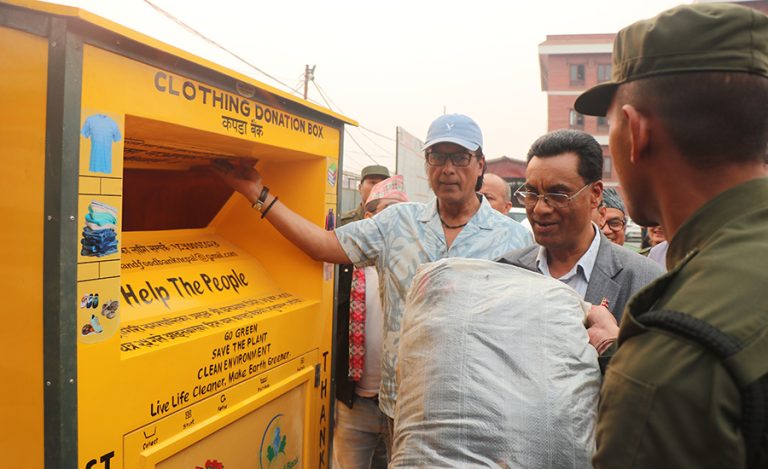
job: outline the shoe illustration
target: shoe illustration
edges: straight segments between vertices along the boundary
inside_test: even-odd
[[[115,316],[119,307],[118,301],[114,300],[109,301],[105,302],[102,308],[101,314],[107,317],[107,319],[113,319]]]
[[[95,333],[99,333],[103,332],[103,327],[101,326],[99,321],[95,314],[92,314],[91,318],[90,319],[90,325],[92,326],[93,330]]]

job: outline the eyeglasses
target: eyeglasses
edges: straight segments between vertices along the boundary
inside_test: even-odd
[[[619,218],[615,218],[606,221],[601,228],[605,227],[607,225],[611,230],[615,232],[622,231],[627,223],[623,219]]]
[[[450,159],[454,167],[465,167],[469,165],[471,158],[476,155],[463,151],[448,153],[436,152],[432,151],[427,153],[426,154],[426,159],[429,165],[434,166],[443,166]]]
[[[568,206],[569,202],[581,193],[581,192],[592,184],[588,183],[572,195],[569,195],[565,193],[550,193],[538,194],[534,192],[524,191],[522,187],[516,191],[514,195],[519,202],[528,208],[532,208],[538,203],[539,199],[543,199],[551,208],[563,208]]]

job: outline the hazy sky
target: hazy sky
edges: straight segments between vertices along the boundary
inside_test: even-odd
[[[291,87],[300,84],[305,64],[316,65],[315,81],[332,101],[332,108],[360,122],[362,126],[392,138],[384,139],[362,129],[349,128],[351,135],[374,160],[395,170],[394,147],[395,126],[401,126],[423,140],[430,122],[445,111],[468,114],[479,123],[484,134],[484,150],[490,159],[504,155],[523,159],[529,144],[546,130],[546,95],[541,90],[537,46],[550,34],[609,33],[682,2],[671,0],[618,0],[547,1],[477,0],[473,2],[444,0],[380,1],[231,0],[221,1],[151,0],[154,4]],[[286,88],[179,27],[142,0],[70,0],[58,2],[79,5],[95,13],[222,64],[276,87]],[[345,140],[345,170],[357,171],[373,161],[347,136]],[[322,97],[311,85],[309,99],[322,104]]]

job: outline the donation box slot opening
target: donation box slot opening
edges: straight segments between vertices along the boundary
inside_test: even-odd
[[[214,160],[223,158],[235,160],[238,154],[248,154],[243,142],[198,130],[126,115],[123,183],[124,207],[123,231],[173,230],[178,229],[206,228],[234,192],[208,167]]]

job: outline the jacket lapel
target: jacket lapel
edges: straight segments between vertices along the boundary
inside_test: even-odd
[[[608,309],[612,311],[616,304],[620,293],[621,287],[616,278],[623,268],[618,259],[613,255],[611,241],[606,238],[601,232],[600,235],[600,243],[597,256],[585,296],[585,301],[598,305],[604,298],[608,300],[609,304]]]
[[[512,251],[506,255],[499,258],[498,261],[513,265],[524,266],[536,271],[539,271],[536,267],[536,257],[538,252],[539,246],[535,244],[534,245]]]

